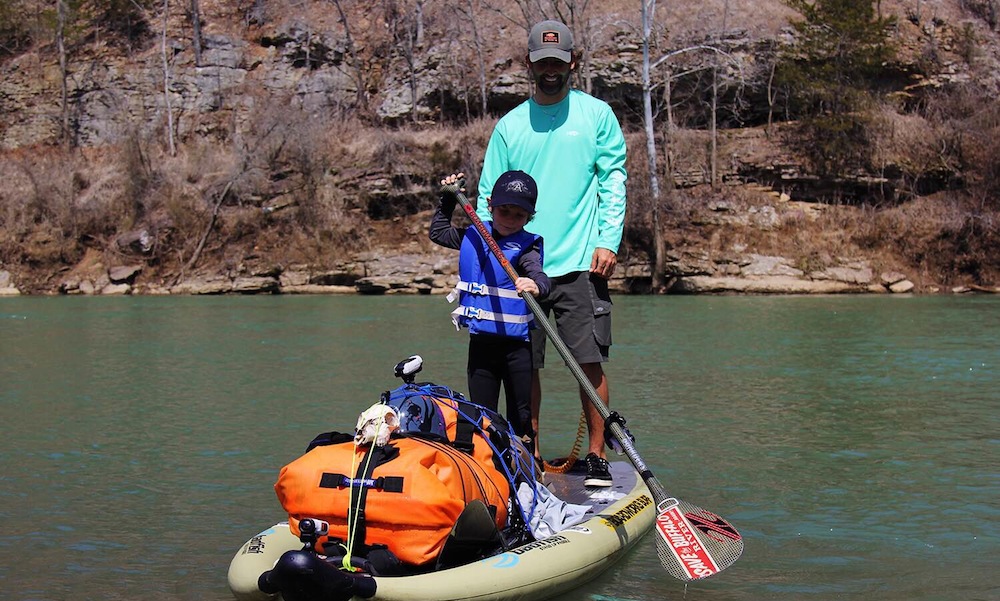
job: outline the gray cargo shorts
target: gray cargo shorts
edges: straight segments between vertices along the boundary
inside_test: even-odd
[[[554,314],[558,334],[579,364],[608,362],[611,343],[611,315],[612,303],[609,293],[607,280],[588,271],[580,271],[551,279],[552,288],[547,298],[540,303],[546,316]],[[545,331],[539,327],[530,331],[533,354],[533,368],[538,369],[544,366],[546,339]]]

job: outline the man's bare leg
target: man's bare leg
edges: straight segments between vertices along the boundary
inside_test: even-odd
[[[604,424],[599,410],[595,407],[582,387],[580,387],[580,398],[586,418],[589,434],[589,447],[588,451],[597,454],[600,458],[605,458]],[[601,363],[590,363],[580,365],[582,370],[607,408],[609,405],[609,385]]]

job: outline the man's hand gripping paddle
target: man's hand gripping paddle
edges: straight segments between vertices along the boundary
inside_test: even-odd
[[[727,520],[707,510],[669,496],[635,449],[632,436],[624,427],[624,420],[617,414],[611,414],[555,329],[530,293],[524,292],[520,294],[532,312],[538,325],[543,329],[604,421],[606,427],[648,487],[656,505],[657,554],[662,565],[673,577],[685,581],[707,578],[732,565],[742,553],[743,543],[741,536]],[[517,274],[462,191],[463,181],[441,187],[443,192],[453,194],[496,258],[513,282],[518,278]]]

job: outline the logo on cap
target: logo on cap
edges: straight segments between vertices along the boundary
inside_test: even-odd
[[[544,31],[542,34],[542,44],[559,44],[559,33],[556,31]]]
[[[530,188],[526,182],[517,178],[506,183],[505,187],[505,191],[508,192],[520,194],[530,194]]]

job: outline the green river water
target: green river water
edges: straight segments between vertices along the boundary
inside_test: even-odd
[[[614,568],[559,601],[685,601],[1000,600],[1000,297],[836,296],[832,297],[615,297],[614,345],[608,366],[613,407],[627,418],[639,453],[671,494],[728,518],[745,536],[744,556],[717,577],[684,586],[660,567],[651,535]],[[441,297],[231,296],[223,297],[28,297],[0,299],[0,598],[15,600],[228,600],[227,565],[244,540],[284,517],[271,488],[279,471],[320,431],[352,429],[358,413],[396,385],[391,366],[412,353],[424,356],[423,378],[464,390],[466,336],[450,326],[449,306]],[[543,451],[564,455],[572,444],[579,414],[574,381],[550,348],[550,365],[544,370]]]

